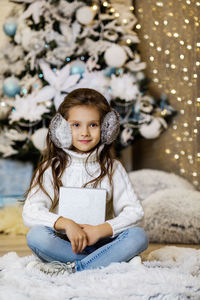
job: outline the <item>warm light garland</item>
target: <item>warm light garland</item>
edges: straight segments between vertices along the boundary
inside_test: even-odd
[[[192,182],[198,188],[200,188],[200,151],[199,134],[200,114],[200,98],[198,92],[200,84],[199,80],[200,54],[200,39],[199,30],[200,20],[199,1],[184,1],[180,0],[174,1],[167,1],[144,0],[136,2],[135,12],[138,17],[138,23],[136,27],[141,43],[141,53],[143,60],[148,60],[148,68],[150,72],[149,76],[152,81],[152,87],[160,92],[164,92],[169,98],[171,104],[176,107],[178,114],[167,133],[167,140],[164,141],[166,149],[160,144],[162,160],[166,160],[167,164],[166,169],[182,174]]]

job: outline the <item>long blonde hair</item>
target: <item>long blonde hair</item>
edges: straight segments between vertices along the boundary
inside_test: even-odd
[[[51,139],[48,131],[46,142],[47,142],[47,148],[45,152],[41,157],[40,163],[33,174],[29,189],[26,193],[26,197],[34,187],[38,186],[38,189],[40,189],[51,199],[52,203],[52,209],[56,207],[59,199],[59,187],[62,186],[62,176],[71,158],[68,154],[61,149],[55,146]],[[106,114],[111,111],[111,108],[104,96],[95,90],[91,89],[84,88],[80,88],[73,91],[69,93],[59,107],[58,111],[67,121],[68,117],[70,108],[77,106],[84,105],[93,106],[97,108],[100,114],[100,119],[101,123]],[[99,184],[106,175],[108,176],[110,184],[112,185],[112,175],[113,167],[114,151],[113,144],[109,145],[105,145],[103,149],[97,158],[101,171],[99,176],[84,184],[83,187],[86,187],[87,185],[92,183],[94,188]],[[44,172],[50,167],[51,167],[53,179],[54,196],[53,200],[45,189],[43,184],[44,180]],[[87,166],[88,160],[94,148],[93,148],[86,160],[85,165],[87,172]],[[98,149],[101,144],[101,140],[95,148]]]

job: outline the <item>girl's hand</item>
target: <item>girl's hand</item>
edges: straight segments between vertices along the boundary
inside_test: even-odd
[[[54,227],[57,230],[65,230],[65,232],[67,236],[71,243],[72,249],[73,252],[76,253],[82,252],[88,244],[87,236],[86,232],[82,229],[80,225],[73,221],[73,220],[61,217],[55,222]]]
[[[100,239],[99,230],[98,232],[98,227],[96,226],[85,224],[80,224],[81,227],[86,234],[87,236],[88,244],[89,246],[94,244]]]
[[[113,231],[111,226],[109,223],[105,222],[105,223],[98,225],[95,226],[86,224],[79,224],[84,231],[87,235],[88,244],[89,246],[94,244],[100,239],[105,237],[112,236],[113,235]]]

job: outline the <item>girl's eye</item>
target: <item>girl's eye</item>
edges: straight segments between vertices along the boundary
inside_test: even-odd
[[[93,127],[97,127],[99,125],[97,123],[93,123],[89,126]]]
[[[72,126],[74,127],[78,127],[79,125],[79,123],[73,123]]]

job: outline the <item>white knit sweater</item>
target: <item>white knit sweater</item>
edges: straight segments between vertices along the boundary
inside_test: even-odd
[[[106,203],[106,220],[111,226],[113,230],[113,237],[128,228],[138,225],[143,216],[143,209],[134,191],[127,173],[119,161],[115,160],[114,162],[113,183],[113,190],[111,187],[107,176],[102,180],[100,185],[96,188],[102,188],[107,190]],[[23,217],[24,223],[28,228],[39,224],[53,228],[56,221],[60,216],[58,214],[58,206],[51,212],[51,200],[40,190],[37,191],[38,188],[34,188],[29,194],[25,202],[23,210]],[[64,172],[62,179],[63,187],[82,187],[84,183],[89,181],[100,174],[100,166],[96,159],[96,149],[91,155],[88,161],[87,169],[89,173],[89,175],[85,169],[84,163],[88,155],[75,152],[71,150],[65,150],[71,156],[71,162]],[[45,188],[51,197],[53,198],[52,173],[49,167],[44,174],[44,184]],[[87,187],[92,187],[88,185]]]

